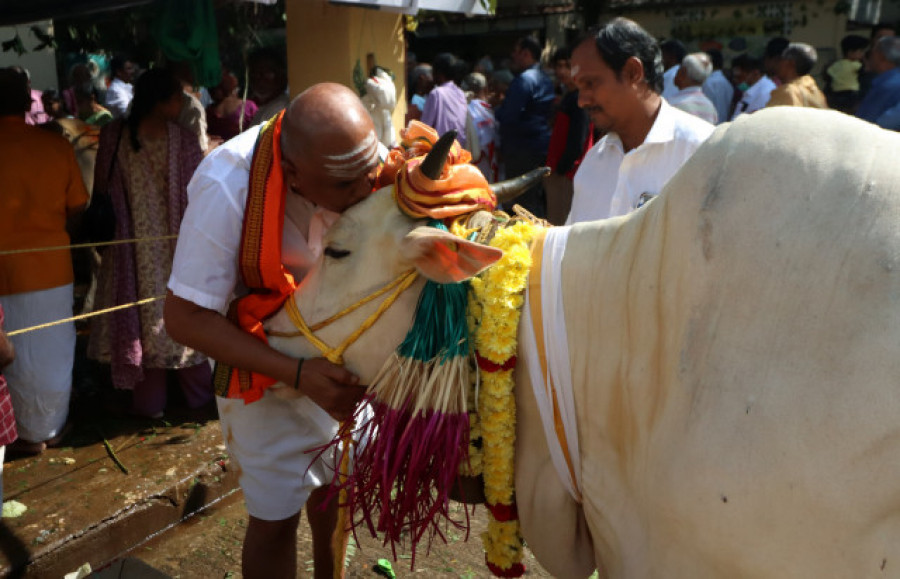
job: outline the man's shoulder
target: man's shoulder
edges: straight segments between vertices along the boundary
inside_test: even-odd
[[[896,67],[883,73],[884,77],[884,83],[881,87],[887,90],[894,90],[900,87],[900,67]]]
[[[757,88],[760,93],[767,94],[771,93],[778,86],[772,79],[767,76],[763,76],[757,83],[753,88]]]
[[[730,81],[727,79],[721,71],[717,70],[710,75],[703,84],[704,87],[710,86],[719,89],[733,88]]]
[[[678,141],[699,144],[706,140],[712,133],[715,129],[714,125],[694,115],[673,107],[671,111],[673,123],[673,140]],[[711,101],[701,94],[702,100],[711,104]]]
[[[538,66],[534,66],[523,71],[517,78],[528,84],[543,84],[547,82],[552,83],[552,79]]]
[[[262,125],[256,125],[217,147],[206,156],[196,171],[194,175],[215,179],[230,170],[240,170],[249,172],[256,143]]]
[[[43,148],[42,155],[46,154],[67,156],[74,155],[74,151],[70,142],[63,136],[49,129],[27,124],[22,127],[23,135],[27,140],[28,145]]]

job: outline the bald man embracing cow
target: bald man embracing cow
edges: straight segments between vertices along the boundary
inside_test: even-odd
[[[322,486],[331,480],[331,467],[307,451],[330,441],[337,429],[337,420],[347,418],[364,394],[356,376],[320,357],[302,361],[269,348],[262,334],[261,321],[277,311],[284,299],[323,253],[322,237],[340,213],[370,193],[381,153],[371,119],[356,94],[339,84],[317,84],[298,96],[282,114],[217,148],[200,165],[188,188],[189,204],[181,229],[165,309],[166,329],[175,340],[201,351],[217,361],[216,380],[221,427],[229,453],[235,463],[250,517],[243,550],[243,577],[294,577],[296,573],[296,535],[300,509],[307,503],[307,515],[312,529],[316,577],[332,577],[333,550],[330,539],[335,526],[337,506],[333,500],[328,509],[318,508],[324,498]]]

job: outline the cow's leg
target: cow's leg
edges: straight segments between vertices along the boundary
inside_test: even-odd
[[[591,538],[582,508],[563,486],[552,464],[540,417],[524,367],[517,369],[516,401],[517,405],[516,459],[516,497],[522,532],[528,546],[541,564],[554,576],[570,578],[586,577],[592,574],[596,566]]]

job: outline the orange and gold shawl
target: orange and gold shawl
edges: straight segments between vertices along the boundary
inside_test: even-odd
[[[260,132],[252,158],[239,257],[239,268],[241,279],[250,292],[232,302],[228,317],[246,332],[267,343],[263,322],[279,310],[296,288],[294,277],[282,264],[282,241],[285,213],[286,191],[281,163],[280,141],[283,112],[266,122]],[[219,363],[216,368],[215,379],[216,394],[233,398],[241,398],[248,404],[261,398],[265,389],[277,382],[273,378]]]

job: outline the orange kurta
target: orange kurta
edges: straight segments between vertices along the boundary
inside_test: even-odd
[[[66,230],[67,211],[84,205],[88,199],[72,146],[62,137],[43,129],[27,125],[22,117],[0,116],[0,250],[34,248],[69,245],[70,240]],[[65,250],[51,251],[0,256],[0,296],[53,288],[73,282],[73,275],[70,252]]]

